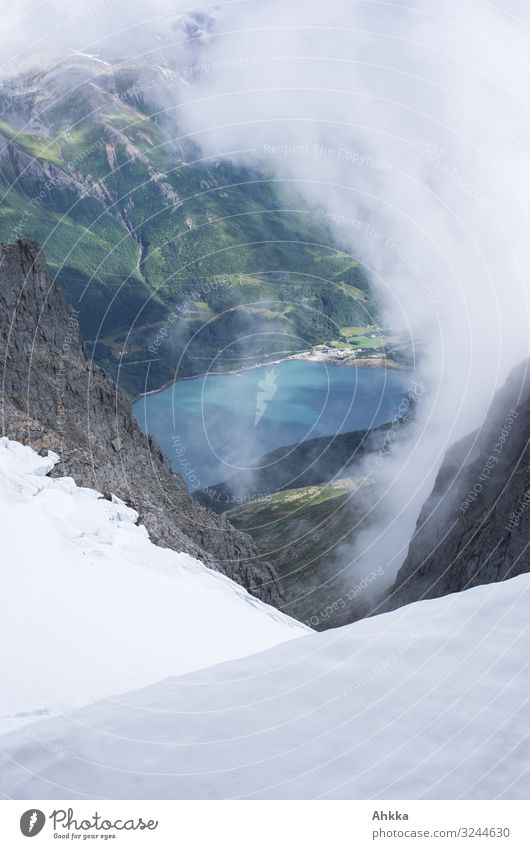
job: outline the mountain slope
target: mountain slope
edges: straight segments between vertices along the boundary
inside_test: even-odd
[[[408,553],[384,606],[392,608],[420,599],[441,596],[481,584],[502,581],[530,570],[530,381],[527,361],[512,372],[506,384],[495,396],[483,426],[456,444],[448,451],[437,477],[433,491],[421,511]]]
[[[373,460],[393,422],[388,423],[370,431],[353,431],[309,440],[268,453],[257,461],[255,469],[233,476],[223,483],[206,488],[194,494],[201,502],[225,514],[235,526],[252,536],[261,554],[273,563],[278,573],[284,597],[284,611],[319,630],[349,623],[368,614],[373,605],[373,595],[384,575],[382,564],[375,562],[366,575],[356,574],[354,553],[360,535],[376,523],[384,520],[378,505],[380,494],[367,461],[371,454]],[[398,408],[402,435],[415,412],[414,398],[406,392]]]
[[[389,425],[384,425],[370,430],[359,430],[310,439],[269,452],[258,459],[252,469],[242,471],[222,482],[194,493],[196,500],[218,512],[224,512],[239,504],[247,506],[265,495],[282,490],[298,489],[324,483],[347,476],[352,466],[359,463],[363,457],[377,445],[377,440]]]
[[[60,455],[59,474],[72,476],[78,484],[96,488],[107,496],[115,494],[137,510],[153,541],[179,551],[187,552],[239,582],[257,596],[278,605],[282,602],[274,568],[259,558],[250,538],[234,529],[226,519],[200,507],[191,497],[181,479],[175,474],[154,440],[142,433],[132,413],[129,399],[108,375],[88,358],[78,330],[77,317],[50,276],[38,244],[22,239],[14,245],[0,245],[0,359],[2,370],[1,422],[3,434],[33,446],[38,450],[51,448]]]
[[[373,514],[377,496],[376,487],[372,486],[368,476],[351,472],[349,477],[335,479],[329,483],[280,491],[230,510],[225,514],[237,528],[251,535],[262,555],[275,564],[284,599],[281,610],[318,630],[347,624],[368,614],[372,606],[372,597],[368,594],[372,584],[378,581],[384,573],[380,567],[362,576],[357,576],[351,562],[358,536],[374,522]]]
[[[356,260],[336,244],[327,225],[292,192],[269,174],[249,169],[234,156],[204,157],[194,141],[183,137],[176,121],[183,82],[170,65],[150,65],[127,62],[102,63],[85,56],[74,57],[6,81],[0,89],[0,239],[11,242],[25,234],[37,239],[71,303],[79,309],[82,334],[91,341],[97,358],[134,394],[157,387],[172,378],[177,367],[180,375],[202,373],[221,348],[226,368],[243,358],[259,359],[272,352],[299,350],[327,338],[337,338],[339,326],[373,324],[375,312],[366,274]]]
[[[3,690],[0,732],[39,716],[60,712],[175,674],[181,674],[266,648],[306,633],[304,627],[249,595],[244,589],[187,555],[156,547],[149,540],[145,528],[137,526],[137,514],[116,498],[109,502],[94,490],[77,487],[72,478],[51,478],[48,474],[60,458],[50,452],[44,459],[29,448],[4,438],[0,439],[0,521],[3,551],[1,577],[2,604],[0,673]]]
[[[526,706],[530,682],[526,636],[530,576],[524,575],[506,582],[422,603],[321,634],[309,635],[253,656],[166,681],[86,708],[67,717],[46,720],[2,737],[3,758],[0,792],[13,798],[239,798],[458,799],[529,798],[530,778],[527,770],[530,723]],[[32,734],[45,739],[50,746],[37,745]]]

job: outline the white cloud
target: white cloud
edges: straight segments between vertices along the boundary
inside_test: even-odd
[[[179,91],[178,121],[210,152],[252,148],[251,158],[264,160],[278,178],[290,181],[331,222],[345,243],[367,264],[383,297],[390,323],[406,328],[422,346],[422,370],[431,391],[419,407],[416,439],[394,459],[384,463],[388,524],[376,560],[403,549],[446,447],[481,422],[494,391],[514,365],[528,354],[530,237],[528,206],[530,191],[528,81],[528,10],[522,2],[504,3],[502,9],[476,0],[438,4],[430,0],[400,6],[345,0],[296,4],[273,0],[194,7],[213,12],[218,24],[216,37],[193,41],[188,54],[182,44],[182,31],[171,27],[187,7],[177,2],[89,2],[64,5],[57,2],[25,3],[17,2],[1,25],[7,58],[44,50],[84,49],[102,56],[116,51],[135,56],[162,45],[167,59],[197,63]]]
[[[183,115],[208,151],[250,148],[279,175],[295,184],[316,207],[324,210],[356,255],[367,263],[386,304],[389,322],[408,328],[422,347],[422,369],[431,394],[419,405],[416,437],[383,466],[386,526],[367,539],[369,563],[402,559],[416,518],[447,446],[481,423],[494,392],[514,365],[528,355],[530,232],[528,206],[530,191],[527,22],[514,18],[521,4],[499,8],[479,2],[409,3],[405,8],[340,0],[296,6],[277,1],[248,3],[226,10],[217,38],[206,44],[202,56],[222,69],[196,82]],[[246,54],[256,60],[245,68],[222,66],[225,60]]]

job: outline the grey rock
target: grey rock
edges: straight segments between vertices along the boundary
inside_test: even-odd
[[[530,360],[513,371],[505,385],[495,396],[483,426],[454,445],[446,454],[431,494],[422,509],[405,559],[382,609],[391,609],[421,599],[442,596],[478,585],[501,581],[530,570]]]
[[[227,519],[197,504],[155,441],[142,433],[133,415],[129,398],[106,372],[90,360],[79,333],[76,315],[51,277],[38,244],[30,239],[22,239],[11,245],[0,245],[0,360],[2,367],[1,434],[30,445],[40,452],[55,451],[61,458],[52,475],[73,477],[79,485],[95,488],[108,498],[114,494],[138,511],[140,522],[146,526],[152,540],[157,544],[190,554],[241,584],[257,597],[279,607],[283,600],[274,568],[260,557],[250,537],[234,528]]]

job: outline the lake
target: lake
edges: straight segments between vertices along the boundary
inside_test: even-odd
[[[312,438],[352,430],[373,428],[391,419],[396,413],[403,394],[410,384],[410,373],[380,368],[358,368],[295,360],[291,360],[234,374],[211,374],[177,382],[158,392],[135,401],[134,411],[140,426],[157,440],[169,458],[175,471],[181,475],[190,490],[194,490],[220,482],[242,469],[258,468],[260,457],[271,450]]]

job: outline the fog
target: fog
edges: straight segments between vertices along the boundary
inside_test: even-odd
[[[407,330],[418,347],[417,367],[426,388],[418,404],[414,433],[399,439],[375,473],[381,488],[380,523],[351,553],[357,575],[380,563],[392,575],[403,557],[420,508],[431,487],[444,452],[453,442],[481,424],[493,394],[513,366],[528,355],[529,163],[527,24],[508,12],[479,2],[444,4],[442,15],[437,4],[424,2],[399,8],[381,4],[333,0],[324,4],[245,3],[225,10],[216,36],[203,44],[201,60],[221,70],[194,81],[193,92],[181,114],[207,151],[253,148],[249,156],[262,158],[275,176],[292,182],[369,270],[384,302],[387,324]],[[243,71],[228,62],[242,56],[255,58]]]
[[[398,437],[381,465],[369,465],[380,486],[380,522],[348,555],[358,577],[375,565],[384,565],[389,579],[401,562],[420,509],[448,446],[481,424],[493,394],[513,366],[528,356],[530,227],[528,204],[530,193],[528,82],[528,13],[522,3],[506,2],[501,9],[478,0],[437,4],[426,0],[401,6],[356,0],[298,3],[269,0],[201,6],[200,26],[189,28],[188,6],[171,3],[95,2],[70,4],[66,14],[59,3],[16,3],[1,25],[9,63],[16,64],[41,49],[63,53],[73,49],[103,55],[160,55],[177,68],[194,67],[198,71],[176,82],[172,104],[151,94],[159,109],[166,110],[178,133],[192,136],[210,156],[245,150],[232,156],[259,163],[290,192],[301,194],[317,219],[327,222],[339,240],[366,266],[383,304],[386,325],[409,334],[415,346],[417,371],[410,380],[423,385],[414,424]],[[19,39],[8,38],[16,19]]]

